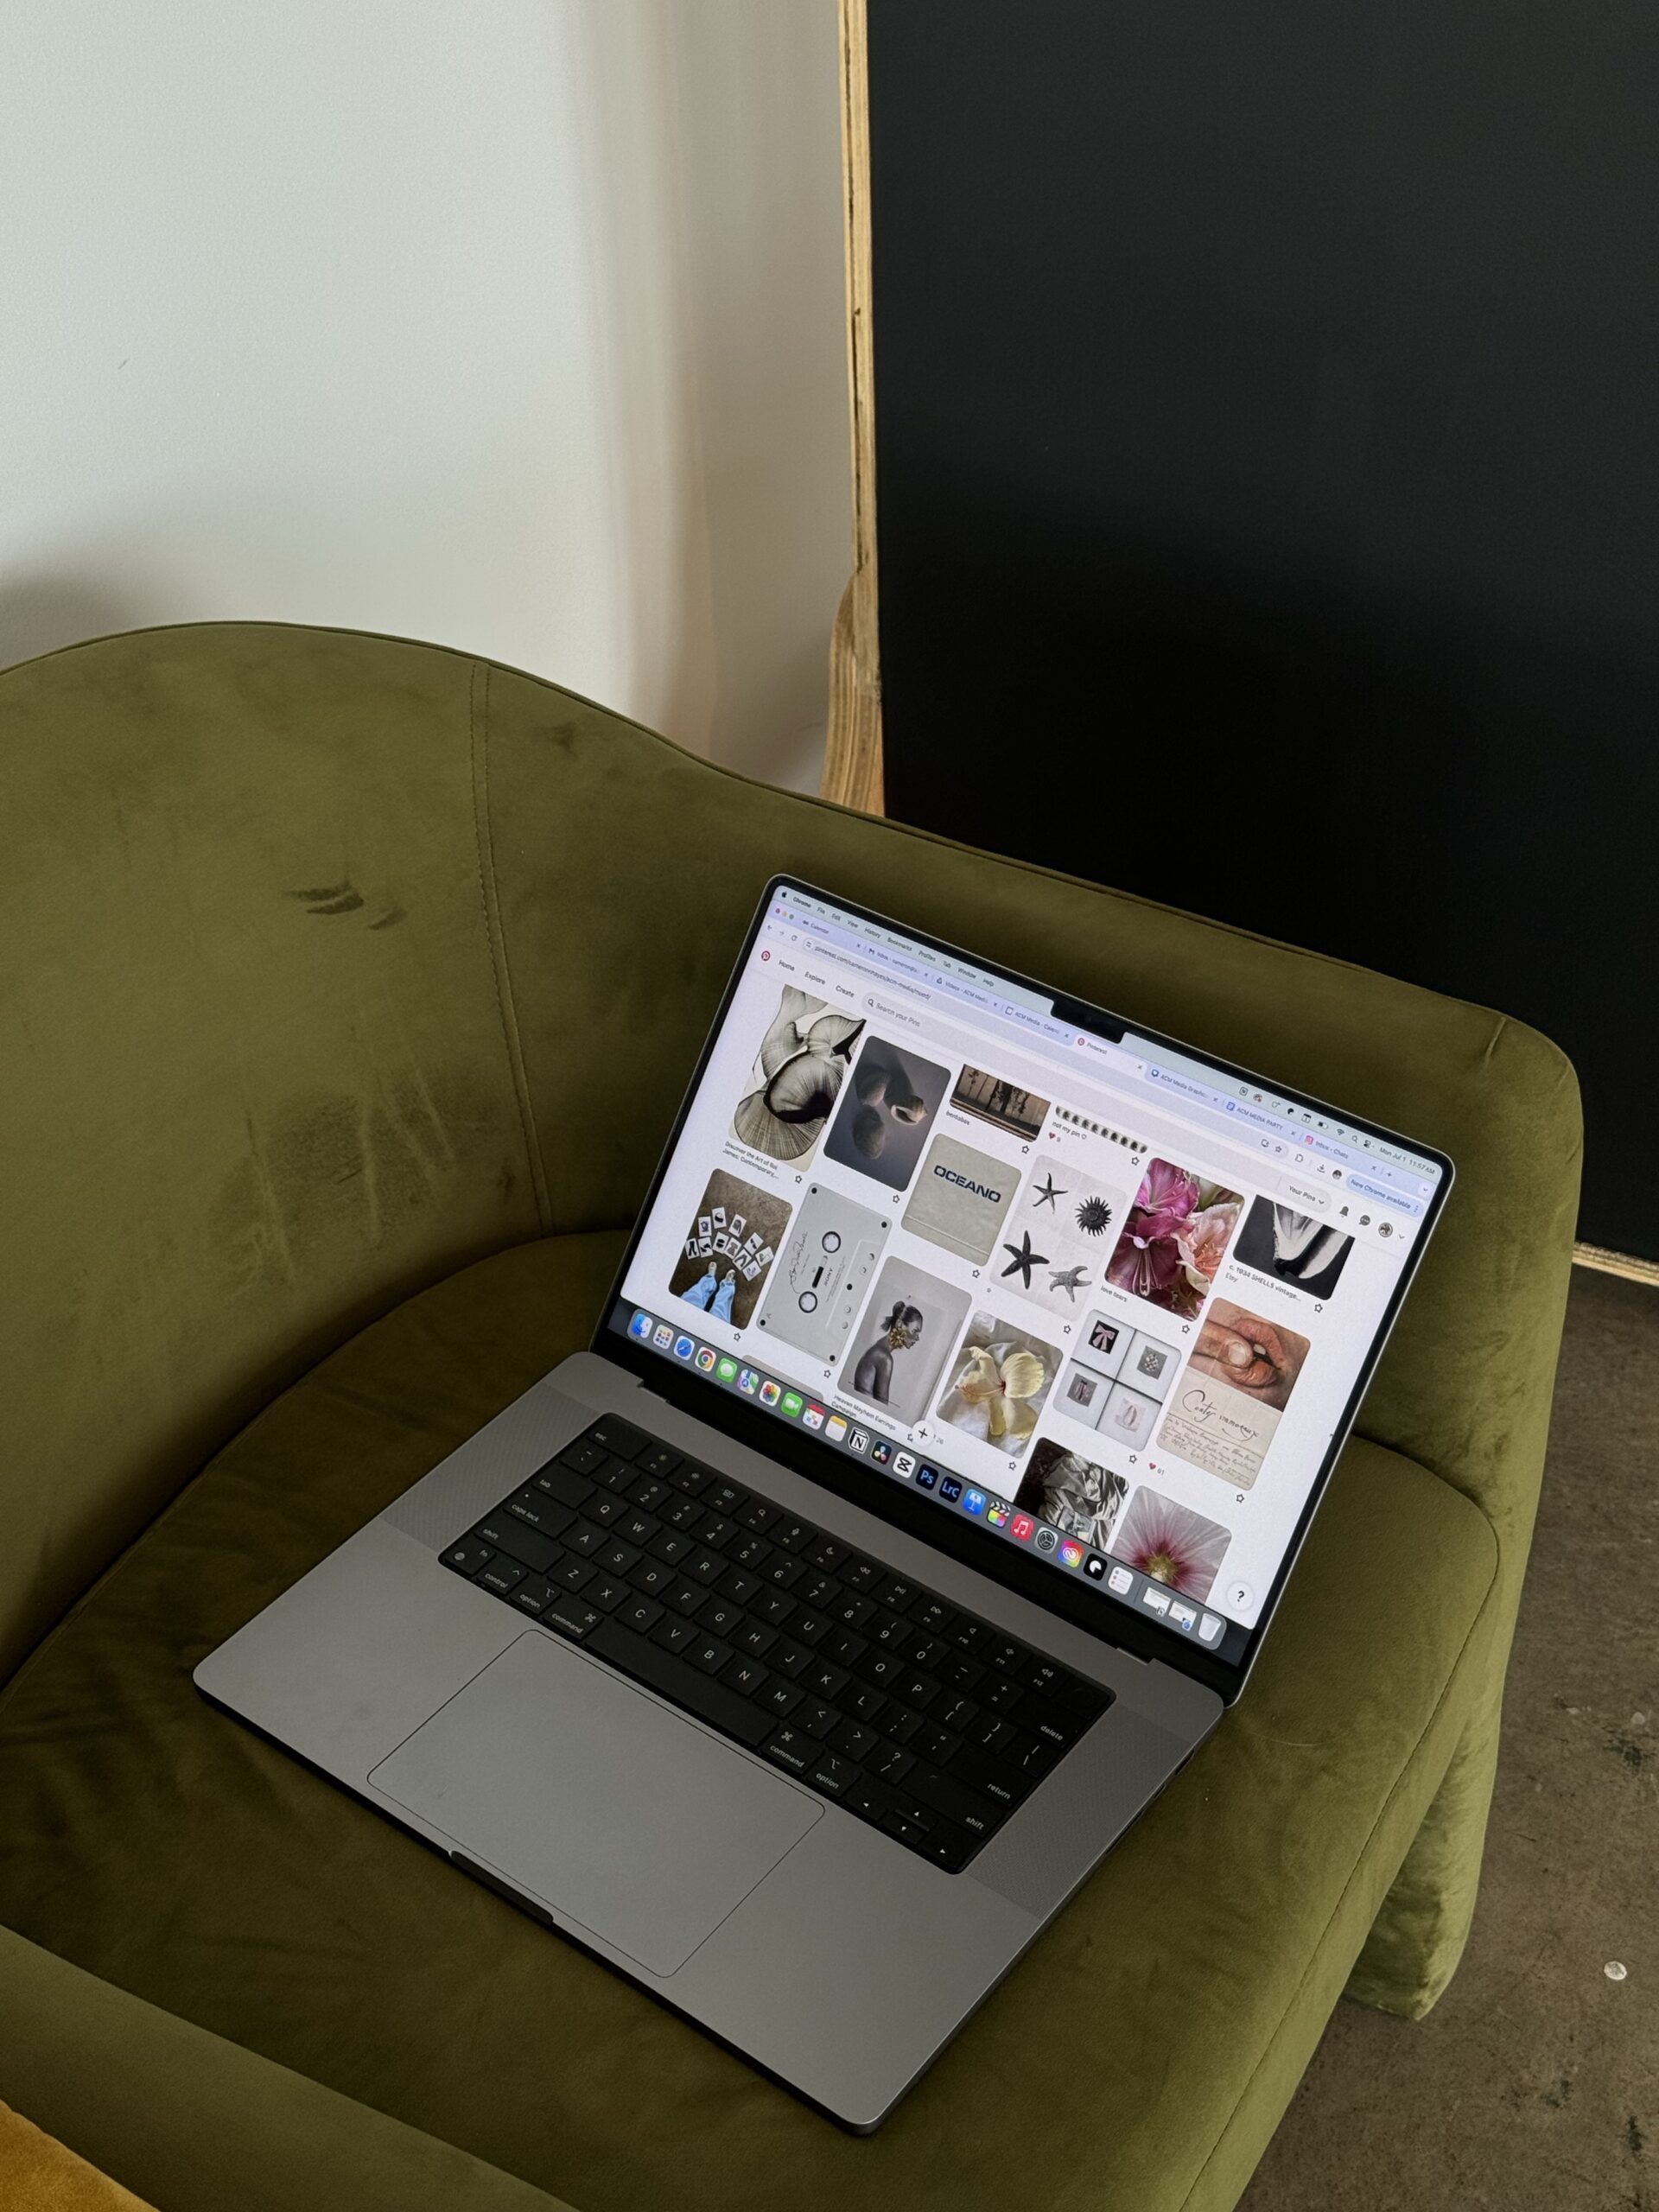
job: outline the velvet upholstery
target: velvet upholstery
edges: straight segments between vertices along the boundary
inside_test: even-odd
[[[1175,912],[741,781],[550,685],[442,650],[343,632],[227,624],[111,639],[0,675],[0,1142],[20,1194],[0,1301],[16,1370],[0,1480],[0,1662],[16,1662],[119,1554],[119,1567],[60,1624],[0,1705],[0,1921],[190,2019],[492,2158],[583,2206],[998,2203],[1040,2164],[1045,2202],[1096,2209],[1232,2203],[1344,1984],[1407,2013],[1429,2005],[1456,1963],[1473,1905],[1506,1658],[1537,1489],[1574,1217],[1580,1121],[1571,1068],[1546,1040],[1502,1017]],[[750,909],[775,868],[787,868],[1442,1145],[1459,1179],[1249,1693],[1218,1734],[872,2145],[849,2143],[607,1974],[462,1883],[394,1830],[194,1701],[187,1676],[200,1652],[587,1332],[604,1285],[606,1243],[637,1205]],[[487,1995],[520,1992],[542,2040],[501,2044]],[[423,1980],[403,1954],[410,1929],[442,1931]],[[538,2057],[557,2087],[528,2095]]]

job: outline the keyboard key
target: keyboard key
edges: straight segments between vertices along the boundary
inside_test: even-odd
[[[720,1592],[741,1606],[747,1606],[758,1593],[762,1586],[757,1577],[738,1567],[731,1567],[721,1579],[716,1587]]]
[[[717,1514],[709,1514],[699,1526],[696,1534],[698,1544],[707,1550],[723,1552],[740,1534],[737,1523],[728,1516]]]
[[[716,1675],[732,1656],[732,1647],[704,1630],[687,1649],[691,1664],[707,1675]]]
[[[556,1539],[570,1525],[575,1516],[570,1510],[531,1485],[517,1493],[507,1501],[507,1510],[528,1526]]]
[[[929,1675],[913,1671],[905,1671],[892,1692],[899,1701],[917,1710],[925,1712],[937,1700],[940,1694],[938,1683]]]
[[[585,1437],[567,1446],[558,1455],[558,1463],[580,1477],[586,1477],[602,1464],[607,1455],[605,1447],[590,1438]],[[553,1471],[550,1467],[543,1471],[550,1474]]]
[[[949,1630],[957,1618],[954,1610],[941,1600],[925,1595],[910,1610],[910,1616],[919,1629],[927,1633],[943,1635]]]
[[[655,1516],[632,1508],[615,1525],[618,1535],[624,1540],[643,1548],[658,1531],[661,1525]]]
[[[702,1585],[683,1579],[674,1584],[668,1594],[666,1601],[676,1611],[688,1616],[696,1612],[707,1599],[708,1592]]]
[[[962,1745],[963,1737],[932,1725],[924,1726],[912,1741],[918,1757],[940,1766],[947,1764]]]
[[[741,1608],[728,1599],[716,1596],[705,1603],[697,1614],[698,1624],[708,1632],[720,1636],[729,1636],[734,1633],[743,1617]]]
[[[772,1546],[759,1535],[748,1534],[741,1535],[740,1540],[728,1548],[728,1555],[738,1567],[747,1569],[759,1569],[772,1556]]]
[[[654,1443],[635,1456],[635,1462],[650,1477],[655,1479],[669,1477],[679,1462],[680,1455],[665,1446]]]
[[[890,1742],[901,1745],[906,1745],[925,1725],[922,1716],[914,1711],[890,1703],[881,1720],[882,1732]]]
[[[817,1533],[808,1525],[798,1520],[782,1520],[769,1530],[770,1537],[775,1546],[790,1554],[800,1553],[812,1541]]]
[[[832,1703],[851,1679],[845,1670],[821,1659],[801,1677],[804,1688],[810,1692]]]
[[[993,1640],[982,1656],[990,1665],[1002,1671],[1017,1675],[1021,1674],[1031,1656],[1025,1647],[1007,1639]]]
[[[632,1460],[653,1442],[645,1433],[614,1414],[605,1414],[590,1425],[587,1436],[607,1452],[626,1460]]]
[[[954,1777],[925,1764],[918,1764],[903,1780],[906,1794],[981,1839],[994,1834],[1006,1818],[1011,1808],[989,1802],[965,1787]]]
[[[969,1657],[961,1655],[944,1660],[938,1669],[942,1681],[949,1686],[965,1691],[973,1690],[985,1676],[985,1669]]]
[[[884,1815],[880,1823],[882,1831],[912,1847],[918,1847],[925,1842],[929,1832],[928,1824],[912,1817],[895,1806]]]
[[[785,1553],[774,1551],[773,1557],[764,1564],[763,1579],[778,1589],[786,1591],[793,1589],[808,1572],[801,1561]]]
[[[1012,1719],[1030,1701],[1030,1695],[1019,1681],[1012,1677],[991,1675],[978,1688],[986,1709]]]
[[[526,1568],[505,1556],[496,1556],[481,1569],[474,1578],[478,1584],[500,1596],[510,1596],[526,1575]]]
[[[473,1532],[475,1537],[525,1567],[544,1573],[560,1554],[561,1546],[551,1538],[525,1526],[510,1514],[498,1510]]]
[[[716,1552],[698,1550],[682,1564],[687,1575],[709,1588],[726,1573],[726,1563]]]
[[[1023,1802],[1033,1785],[1031,1780],[1002,1761],[965,1745],[952,1763],[952,1777],[958,1783],[1009,1808]]]
[[[861,1595],[868,1595],[885,1578],[885,1571],[871,1560],[861,1556],[850,1560],[838,1570],[842,1580],[854,1592]]]
[[[628,1580],[633,1587],[649,1597],[661,1598],[674,1587],[677,1579],[676,1570],[665,1563],[645,1557],[631,1572]]]
[[[782,1625],[797,1609],[795,1601],[779,1590],[764,1591],[757,1597],[753,1610],[762,1619],[775,1625]]]
[[[1071,1745],[1087,1725],[1083,1717],[1053,1701],[1028,1693],[1007,1715],[1020,1726],[1041,1737],[1060,1750]]]
[[[907,1613],[918,1595],[916,1586],[893,1574],[885,1574],[869,1593],[882,1608],[899,1613]]]
[[[686,1656],[677,1656],[647,1637],[641,1637],[611,1619],[605,1619],[588,1637],[586,1649],[747,1747],[756,1748],[774,1727],[772,1717],[708,1675]],[[696,1639],[687,1651],[696,1651],[706,1639]]]
[[[827,1609],[842,1593],[842,1586],[832,1577],[819,1571],[810,1573],[796,1586],[794,1593],[800,1601],[816,1610]]]
[[[870,1640],[894,1654],[906,1651],[916,1633],[910,1624],[890,1611],[880,1610],[868,1624]]]
[[[741,1694],[749,1696],[759,1691],[769,1678],[768,1671],[754,1658],[741,1653],[721,1670],[719,1679]]]
[[[1111,1702],[1111,1693],[1094,1684],[1071,1675],[1058,1688],[1055,1695],[1058,1702],[1090,1721],[1098,1717]]]
[[[786,1726],[779,1730],[763,1747],[763,1755],[790,1771],[800,1775],[807,1773],[818,1755],[819,1746],[812,1738],[796,1729]]]
[[[888,1708],[889,1701],[883,1694],[871,1688],[857,1689],[856,1694],[844,1700],[844,1708],[855,1718],[868,1724],[874,1721],[877,1715]]]
[[[696,1500],[690,1497],[671,1493],[671,1502],[663,1507],[661,1516],[669,1528],[690,1535],[702,1516],[703,1509]]]
[[[721,1479],[706,1494],[704,1501],[711,1511],[719,1516],[731,1516],[742,1505],[748,1502],[748,1494],[729,1480]]]
[[[697,1637],[698,1632],[695,1624],[676,1615],[666,1613],[651,1631],[652,1640],[671,1652],[679,1653]]]
[[[526,1578],[512,1593],[511,1602],[527,1612],[538,1615],[545,1605],[559,1592],[555,1584],[541,1576]]]
[[[911,1640],[904,1648],[906,1657],[912,1667],[925,1672],[932,1673],[949,1655],[947,1647],[942,1639],[920,1634],[907,1629]]]
[[[594,1471],[594,1480],[598,1486],[608,1491],[620,1498],[625,1498],[626,1491],[635,1478],[636,1471],[626,1460],[608,1454],[599,1468]]]
[[[594,1493],[594,1484],[582,1475],[572,1471],[565,1465],[554,1462],[541,1471],[533,1479],[533,1488],[572,1509],[581,1508]]]
[[[443,1563],[463,1575],[473,1576],[493,1557],[493,1548],[473,1537],[467,1537],[441,1554]]]
[[[844,1720],[829,1739],[833,1751],[854,1763],[862,1762],[876,1747],[879,1740],[874,1731],[852,1720]]]
[[[552,1572],[552,1580],[571,1592],[580,1591],[594,1579],[596,1569],[579,1556],[567,1556],[557,1562]]]
[[[632,1510],[624,1494],[614,1492],[603,1492],[595,1496],[587,1509],[587,1516],[590,1520],[607,1528],[618,1523]]]
[[[736,1516],[743,1528],[758,1534],[765,1532],[781,1517],[780,1510],[762,1499],[752,1497]]]
[[[617,1538],[605,1545],[594,1555],[599,1564],[619,1574],[626,1574],[641,1555],[636,1547]]]
[[[774,1669],[792,1678],[797,1677],[814,1664],[815,1655],[810,1648],[788,1641],[775,1649],[772,1656],[772,1663]]]
[[[541,1616],[543,1624],[572,1640],[582,1641],[603,1621],[603,1616],[579,1599],[560,1592]]]
[[[864,1639],[849,1629],[835,1629],[826,1637],[819,1647],[821,1656],[838,1665],[852,1669],[868,1648]]]
[[[947,1639],[960,1650],[971,1655],[976,1653],[991,1640],[991,1631],[982,1624],[959,1615],[947,1632]]]
[[[664,1527],[651,1540],[648,1548],[654,1557],[670,1564],[675,1564],[685,1558],[695,1548],[690,1536],[671,1527]]]
[[[882,1784],[861,1775],[844,1794],[841,1801],[847,1809],[874,1823],[878,1823],[893,1802],[891,1792]]]
[[[884,1744],[866,1763],[875,1777],[892,1785],[902,1782],[917,1762],[912,1754],[891,1744]]]
[[[681,1502],[667,1484],[653,1476],[646,1476],[630,1484],[626,1494],[633,1504],[644,1510],[655,1513],[660,1511],[665,1501]]]
[[[947,1872],[957,1872],[965,1865],[976,1847],[975,1840],[947,1827],[936,1826],[918,1847],[920,1854]]]
[[[1030,1660],[1023,1671],[1022,1679],[1027,1687],[1044,1695],[1051,1695],[1067,1677],[1064,1670],[1052,1662],[1036,1656]]]
[[[759,1694],[757,1702],[779,1719],[789,1714],[802,1700],[803,1693],[793,1685],[773,1675]]]
[[[623,1580],[607,1573],[596,1573],[594,1579],[585,1585],[582,1594],[587,1604],[606,1612],[613,1611],[634,1594]]]
[[[675,1487],[688,1497],[697,1498],[707,1490],[713,1478],[709,1471],[688,1459],[683,1461],[673,1470],[669,1478]]]
[[[815,1738],[820,1739],[827,1738],[840,1724],[841,1717],[833,1707],[811,1696],[809,1692],[795,1715],[796,1725]]]
[[[847,1547],[825,1535],[817,1544],[809,1547],[805,1554],[810,1563],[824,1572],[834,1572],[849,1555]]]
[[[624,1605],[614,1616],[618,1620],[642,1635],[649,1632],[664,1616],[663,1607],[650,1598],[642,1596]]]
[[[763,1657],[779,1640],[779,1632],[761,1622],[750,1619],[739,1632],[735,1641],[739,1649],[754,1657]]]
[[[827,1615],[804,1609],[797,1611],[790,1621],[790,1632],[794,1640],[816,1645],[829,1634],[834,1624]]]
[[[1015,1741],[1017,1732],[1011,1723],[995,1714],[982,1714],[969,1732],[969,1739],[982,1749],[994,1752],[999,1752]]]
[[[821,1750],[818,1758],[809,1769],[808,1778],[812,1786],[834,1797],[839,1797],[860,1778],[856,1769],[848,1761],[833,1753]]]
[[[902,1657],[873,1646],[859,1662],[858,1671],[868,1682],[884,1690],[890,1690],[906,1672]]]
[[[939,1705],[934,1717],[934,1726],[938,1728],[954,1732],[959,1735],[966,1731],[970,1722],[978,1716],[981,1708],[971,1700],[963,1695],[951,1695]]]
[[[582,1556],[593,1556],[604,1548],[610,1540],[607,1531],[589,1521],[582,1521],[567,1533],[564,1541],[566,1549]]]

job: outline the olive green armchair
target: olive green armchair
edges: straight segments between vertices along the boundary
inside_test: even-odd
[[[0,1526],[0,2096],[164,2212],[580,2209],[580,2212],[1217,2211],[1236,2202],[1342,1993],[1415,2017],[1456,1967],[1475,1901],[1508,1651],[1533,1520],[1573,1239],[1580,1122],[1572,1070],[1550,1043],[1499,1015],[1179,912],[741,779],[553,685],[448,650],[343,632],[239,623],[156,630],[79,646],[0,674],[0,1143],[7,1164]],[[588,1335],[755,899],[785,868],[1445,1147],[1459,1178],[1248,1692],[1234,1713],[874,2138],[856,2140],[196,1695],[192,1667],[270,1599]]]

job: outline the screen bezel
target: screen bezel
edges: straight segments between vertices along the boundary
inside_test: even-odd
[[[665,1400],[817,1484],[853,1502],[1116,1649],[1171,1666],[1230,1702],[1241,1694],[1331,1476],[1455,1179],[1453,1162],[1437,1148],[1139,1022],[1132,1022],[970,950],[795,875],[779,873],[769,879],[744,937],[603,1306],[590,1349],[643,1380]],[[975,1520],[944,1510],[901,1480],[886,1475],[639,1344],[613,1323],[644,1230],[772,900],[780,890],[814,898],[1049,1000],[1058,1019],[1117,1044],[1128,1033],[1203,1064],[1236,1083],[1243,1083],[1433,1161],[1441,1177],[1381,1319],[1241,1657],[1229,1662],[1111,1601],[1096,1587],[990,1536]]]

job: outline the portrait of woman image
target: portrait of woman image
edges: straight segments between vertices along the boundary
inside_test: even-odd
[[[880,1323],[880,1334],[859,1357],[854,1372],[853,1389],[883,1406],[890,1402],[894,1356],[916,1345],[924,1331],[924,1316],[918,1307],[899,1300]]]

